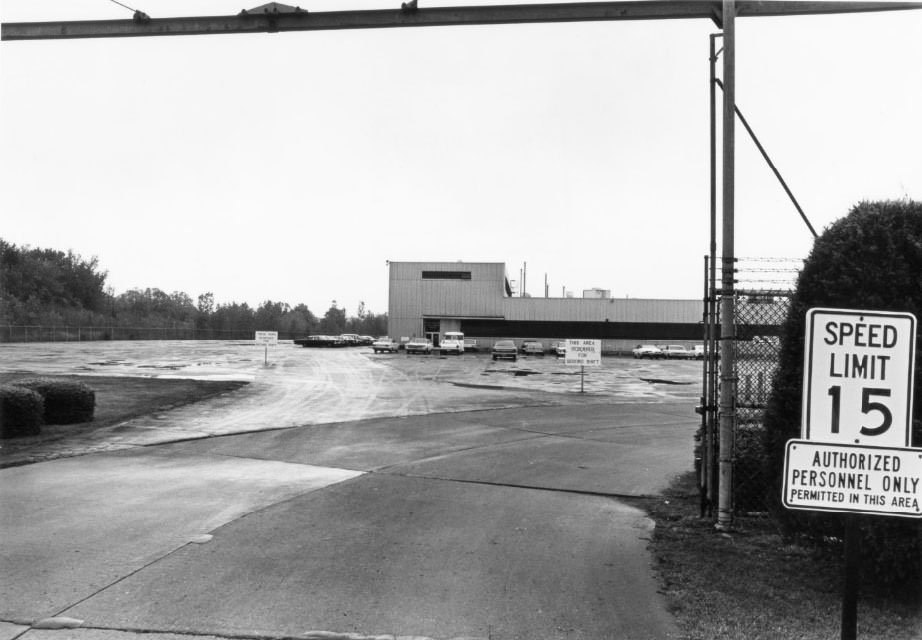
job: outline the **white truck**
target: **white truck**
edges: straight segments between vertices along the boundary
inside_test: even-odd
[[[459,355],[463,353],[465,348],[464,334],[461,332],[456,332],[446,331],[441,338],[439,346],[442,354],[453,353]]]

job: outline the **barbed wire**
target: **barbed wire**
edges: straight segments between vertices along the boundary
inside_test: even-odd
[[[792,262],[802,263],[806,260],[800,258],[766,257],[736,257],[735,262]]]
[[[739,273],[753,273],[757,274],[768,273],[778,273],[793,274],[800,273],[801,269],[793,268],[738,268],[733,271]]]
[[[785,279],[768,279],[746,278],[742,278],[737,280],[737,282],[756,283],[765,283],[763,284],[779,283],[786,284],[792,281]]]

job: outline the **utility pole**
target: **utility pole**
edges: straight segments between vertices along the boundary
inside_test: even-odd
[[[732,524],[732,469],[734,456],[735,410],[736,385],[734,296],[735,264],[734,248],[735,160],[734,132],[735,118],[735,0],[723,0],[723,79],[724,89],[723,114],[722,253],[721,324],[720,373],[721,381],[719,411],[719,485],[717,530],[728,530]]]
[[[714,408],[717,404],[717,386],[715,377],[717,364],[718,338],[716,322],[717,302],[716,266],[717,252],[716,240],[717,236],[716,126],[716,67],[718,53],[715,40],[723,34],[710,34],[709,62],[710,124],[710,229],[708,286],[706,296],[708,307],[707,313],[710,320],[707,325],[705,366],[707,371],[706,377],[709,382],[705,390],[706,420],[706,451],[702,461],[706,469],[705,484],[708,516],[712,514],[716,502],[716,488],[718,484],[717,466],[715,458],[716,424]]]

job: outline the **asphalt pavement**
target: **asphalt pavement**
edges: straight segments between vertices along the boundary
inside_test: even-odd
[[[192,638],[409,639],[430,638],[539,639],[676,638],[680,635],[657,590],[647,546],[653,522],[623,498],[657,495],[675,475],[689,469],[696,421],[691,401],[671,398],[645,402],[599,394],[586,402],[548,398],[545,390],[541,398],[511,406],[508,393],[500,406],[444,412],[422,412],[291,426],[290,421],[225,435],[216,432],[182,441],[135,442],[123,449],[62,458],[0,470],[0,640],[188,640]],[[160,423],[181,422],[188,410],[161,417]],[[250,411],[257,413],[255,396],[243,394]],[[232,410],[221,398],[219,416]],[[387,394],[388,384],[377,384],[376,394]]]

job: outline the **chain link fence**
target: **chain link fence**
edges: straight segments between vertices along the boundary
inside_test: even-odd
[[[12,325],[0,325],[0,343],[45,342],[71,342],[117,340],[253,340],[255,330],[247,329],[230,329],[226,330],[200,329],[189,326],[162,327],[84,326]],[[279,332],[279,339],[293,339],[305,336]]]
[[[735,341],[720,341],[720,305],[716,303],[720,293],[712,284],[705,287],[709,297],[705,302],[705,340],[706,362],[703,373],[702,423],[698,438],[699,446],[696,458],[701,479],[702,511],[711,514],[716,508],[719,477],[718,462],[720,458],[718,429],[720,420],[718,401],[721,384],[734,384],[734,405],[736,413],[733,436],[732,505],[735,515],[767,515],[770,502],[770,483],[766,472],[763,417],[778,364],[782,326],[787,318],[796,277],[803,262],[768,258],[747,258],[737,260],[735,272],[734,307]],[[720,372],[720,350],[734,348],[734,372]]]
[[[778,364],[781,328],[790,307],[790,292],[758,290],[737,291],[735,304],[736,324],[735,358],[737,387],[736,398],[737,418],[734,437],[733,476],[733,504],[735,512],[741,514],[765,513],[769,503],[767,492],[770,485],[765,466],[763,417]]]

